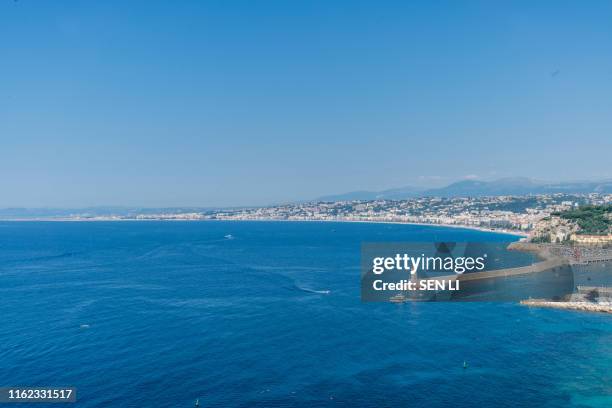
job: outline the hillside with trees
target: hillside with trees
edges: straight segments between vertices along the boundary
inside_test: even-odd
[[[598,235],[603,235],[611,233],[612,229],[612,204],[597,206],[590,205],[580,207],[576,209],[554,214],[562,218],[576,223],[580,228],[577,234]]]

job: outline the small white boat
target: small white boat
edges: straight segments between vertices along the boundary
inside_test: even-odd
[[[389,300],[390,302],[397,303],[403,303],[407,301],[407,299],[405,295],[401,293],[390,297]]]

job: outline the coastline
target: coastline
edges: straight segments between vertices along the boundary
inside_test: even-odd
[[[563,310],[567,310],[587,312],[605,313],[612,314],[612,304],[602,304],[585,302],[571,301],[554,301],[530,299],[521,301],[520,304],[528,307],[551,308]]]
[[[439,224],[380,220],[350,220],[336,219],[318,220],[314,219],[310,220],[278,219],[199,219],[160,219],[162,218],[152,219],[120,218],[107,217],[109,218],[99,217],[101,218],[34,218],[12,219],[0,219],[0,222],[153,222],[157,221],[170,222],[201,222],[218,221],[241,222],[306,222],[339,223],[362,223],[377,224],[400,225],[407,225],[454,228],[509,235],[522,238],[528,237],[528,233],[503,229],[493,229],[475,226],[455,224]]]
[[[444,227],[471,230],[509,235],[521,237],[528,237],[527,233],[502,229],[491,229],[480,227],[467,225],[453,224],[444,224],[424,223],[412,222],[392,221],[360,220],[344,220],[340,219],[336,220],[287,220],[265,219],[235,220],[218,219],[209,221],[262,221],[266,222],[270,221],[287,222],[323,222],[354,223],[386,224],[391,225],[410,225],[436,227]]]

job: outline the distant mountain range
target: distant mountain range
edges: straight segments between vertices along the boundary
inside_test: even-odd
[[[445,187],[440,188],[428,189],[413,187],[407,187],[378,191],[357,191],[334,195],[323,196],[316,199],[318,201],[338,201],[383,199],[396,200],[420,197],[472,197],[514,195],[547,194],[562,193],[573,194],[595,193],[612,194],[612,180],[601,181],[567,182],[550,183],[537,181],[527,178],[505,178],[493,181],[466,180],[453,183]]]
[[[565,182],[553,183],[541,182],[526,178],[506,178],[493,181],[466,180],[453,183],[441,188],[428,189],[415,187],[405,187],[380,191],[357,191],[320,197],[314,201],[329,201],[373,200],[378,199],[399,200],[420,197],[475,197],[509,195],[521,196],[537,194],[551,194],[555,193],[578,194],[591,193],[612,194],[612,180],[600,181]],[[0,208],[0,220],[15,219],[35,219],[72,218],[76,216],[83,218],[114,215],[125,216],[144,214],[176,214],[196,212],[201,212],[205,213],[228,208],[179,207],[163,208],[127,207],[99,206],[95,207],[69,209],[63,208]]]

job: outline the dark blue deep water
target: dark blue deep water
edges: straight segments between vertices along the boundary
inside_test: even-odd
[[[0,386],[77,386],[79,407],[192,407],[196,398],[206,407],[612,407],[612,316],[527,308],[511,303],[453,303],[361,304],[359,282],[359,249],[362,241],[507,240],[504,236],[473,231],[416,226],[345,223],[201,222],[0,222]]]

